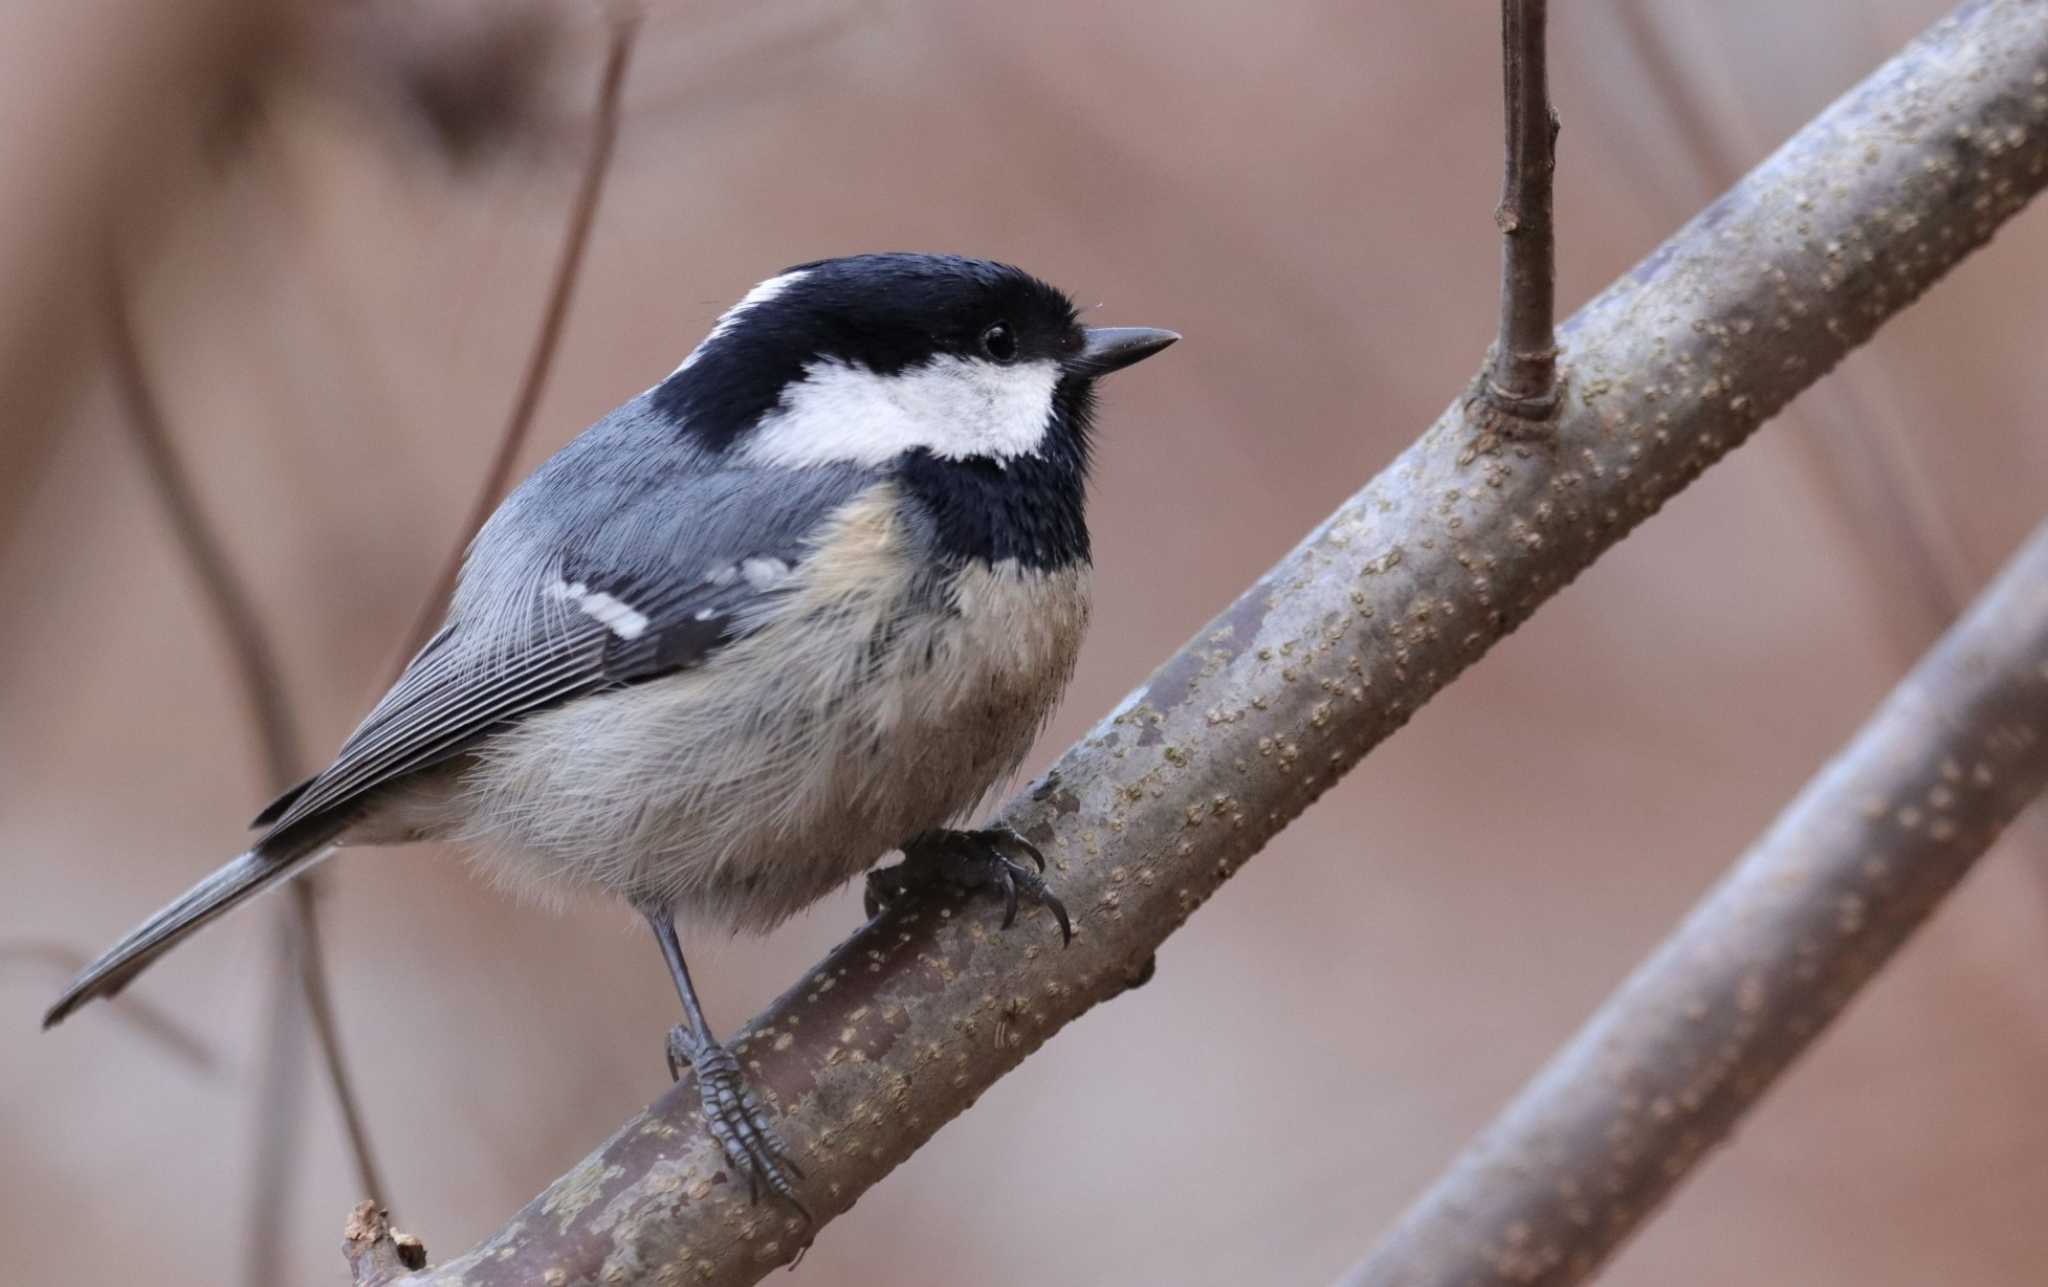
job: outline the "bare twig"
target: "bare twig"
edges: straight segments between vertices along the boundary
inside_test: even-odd
[[[177,544],[191,564],[211,613],[220,623],[262,755],[261,772],[268,786],[279,790],[292,781],[303,765],[302,743],[274,651],[253,604],[220,539],[207,520],[202,503],[174,447],[139,353],[127,302],[117,282],[110,281],[109,308],[112,374],[126,413],[122,419],[171,524]]]
[[[1503,195],[1494,217],[1504,237],[1499,332],[1483,382],[1484,397],[1496,410],[1523,421],[1548,420],[1557,410],[1556,370],[1558,351],[1554,327],[1555,251],[1552,198],[1558,123],[1548,97],[1546,47],[1547,0],[1501,0],[1506,141]]]
[[[2022,808],[2048,784],[2048,525],[2042,526],[1989,589],[1732,871],[1412,1208],[1372,1257],[1346,1281],[1356,1287],[1423,1287],[1495,1280],[1560,1287],[1586,1280],[1717,1144],[1928,916]]]
[[[413,621],[390,673],[394,679],[432,634],[446,610],[469,541],[488,518],[505,491],[513,469],[524,446],[557,351],[618,136],[623,84],[642,16],[638,6],[620,2],[610,7],[609,42],[601,77],[589,153],[570,211],[560,253],[535,338],[498,445],[454,544]]]
[[[308,1007],[301,983],[302,941],[298,918],[290,910],[272,922],[274,973],[270,980],[257,1087],[250,1109],[255,1126],[246,1178],[249,1201],[241,1253],[241,1282],[247,1287],[264,1287],[289,1280],[284,1260],[289,1228],[284,1216],[291,1210],[300,1175],[299,1152],[304,1139],[307,1098]]]
[[[263,773],[272,789],[281,789],[294,779],[305,761],[301,742],[273,649],[246,588],[212,526],[171,439],[141,357],[126,297],[112,273],[107,281],[112,373],[127,414],[123,417],[176,535],[228,640],[253,727],[263,750]],[[281,973],[304,990],[328,1083],[344,1119],[360,1183],[370,1192],[389,1200],[369,1140],[328,999],[324,963],[314,928],[313,885],[304,877],[294,885],[295,920],[303,942],[284,956],[296,966]],[[277,1192],[276,1186],[264,1186],[258,1193]]]
[[[1065,1024],[1124,988],[1164,939],[1280,828],[1539,605],[1984,241],[2048,181],[2048,111],[2035,82],[2048,66],[2048,7],[2029,0],[1970,4],[1908,47],[1574,318],[1562,332],[1575,376],[1549,444],[1523,447],[1475,432],[1456,406],[1177,654],[999,816],[1047,852],[1079,930],[1069,949],[1054,950],[1044,916],[999,934],[993,908],[932,902],[890,910],[848,940],[739,1034],[735,1046],[805,1167],[804,1196],[821,1222],[836,1216]],[[752,1283],[796,1254],[807,1232],[779,1206],[752,1206],[701,1123],[695,1088],[685,1083],[639,1114],[475,1250],[407,1281],[486,1287],[541,1281]],[[1855,236],[1884,267],[1834,265],[1828,243]]]
[[[211,1071],[217,1063],[214,1052],[201,1036],[184,1026],[176,1017],[128,990],[109,998],[118,1017],[186,1063],[202,1071]],[[80,950],[62,943],[27,939],[0,940],[0,968],[11,962],[24,962],[40,966],[60,982],[74,978],[92,959]]]
[[[378,1168],[364,1113],[346,1072],[336,1016],[324,966],[325,957],[316,906],[320,886],[302,877],[291,884],[293,920],[298,940],[297,977],[341,1116],[344,1131],[362,1190],[388,1206],[391,1192]]]

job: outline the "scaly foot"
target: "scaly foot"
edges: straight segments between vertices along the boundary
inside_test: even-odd
[[[1016,918],[1020,896],[1048,909],[1059,925],[1065,942],[1071,942],[1072,930],[1067,910],[1041,877],[1047,862],[1036,847],[1008,827],[975,831],[933,831],[922,834],[904,846],[904,862],[870,871],[866,877],[865,904],[871,918],[903,895],[936,885],[969,891],[994,887],[1002,892],[1005,902],[1004,929],[1010,928]]]
[[[697,1041],[687,1026],[676,1026],[668,1034],[667,1055],[672,1078],[679,1081],[683,1067],[692,1068],[697,1079],[705,1123],[735,1169],[747,1177],[751,1199],[758,1202],[762,1186],[791,1204],[809,1225],[815,1221],[796,1195],[794,1182],[804,1177],[788,1148],[771,1124],[745,1079],[735,1057],[720,1043]]]

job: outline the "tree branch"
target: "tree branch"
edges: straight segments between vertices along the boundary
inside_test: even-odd
[[[1557,341],[1554,328],[1555,250],[1552,198],[1558,121],[1548,97],[1546,44],[1547,0],[1501,0],[1506,155],[1503,195],[1494,217],[1503,237],[1499,332],[1483,382],[1484,397],[1497,410],[1521,421],[1546,421],[1557,411]]]
[[[1987,591],[1716,888],[1414,1205],[1373,1255],[1346,1281],[1353,1287],[1421,1287],[1497,1280],[1557,1287],[1587,1280],[1716,1145],[1927,917],[2048,779],[2048,524],[2043,524]]]
[[[1829,381],[1803,409],[1821,432],[1793,435],[1803,459],[1856,537],[1856,551],[1873,581],[1886,591],[1876,596],[1878,608],[1905,661],[1913,657],[1962,611],[1968,600],[1971,576],[1961,533],[1940,502],[1916,454],[1885,368],[1868,362]],[[1627,43],[1672,115],[1682,150],[1707,182],[1718,183],[1737,172],[1735,137],[1745,137],[1755,130],[1715,118],[1698,83],[1674,53],[1669,29],[1640,0],[1621,0],[1615,12]],[[2013,824],[2039,859],[2048,855],[2048,811],[2031,810]]]
[[[1901,52],[1573,319],[1561,336],[1575,374],[1552,437],[1508,444],[1456,406],[1159,670],[1001,815],[1047,852],[1080,932],[1063,952],[1042,915],[1004,934],[991,907],[933,903],[890,911],[859,931],[745,1029],[734,1044],[806,1169],[805,1196],[822,1221],[838,1214],[1059,1028],[1121,990],[1156,949],[1244,860],[1491,645],[1989,236],[2048,180],[2048,111],[2036,80],[2048,71],[2048,4],[2010,0],[1969,5]],[[779,1206],[751,1206],[702,1128],[692,1085],[667,1092],[473,1251],[406,1281],[473,1286],[549,1281],[750,1283],[798,1253],[805,1233]]]
[[[623,85],[642,14],[633,0],[620,0],[610,7],[609,42],[601,77],[591,142],[538,329],[495,452],[455,542],[420,607],[390,674],[393,681],[430,637],[446,611],[469,542],[499,503],[526,441],[560,341],[617,140]]]
[[[1962,535],[1934,493],[1929,474],[1915,455],[1885,371],[1866,363],[1860,370],[1842,372],[1821,388],[1806,409],[1822,432],[1794,435],[1803,458],[1856,537],[1857,551],[1874,581],[1888,591],[1877,596],[1879,609],[1904,658],[1912,657],[1966,606],[1970,580]],[[1615,7],[1621,29],[1650,82],[1664,91],[1660,101],[1670,108],[1683,150],[1706,179],[1717,183],[1736,172],[1735,147],[1706,105],[1700,88],[1673,53],[1669,32],[1658,24],[1651,8],[1635,0],[1624,0]],[[2033,809],[2014,822],[2039,859],[2048,855],[2048,812]]]

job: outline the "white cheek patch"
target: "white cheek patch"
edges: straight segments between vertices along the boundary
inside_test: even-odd
[[[550,599],[571,604],[578,610],[602,624],[620,639],[630,641],[643,635],[651,623],[646,616],[621,600],[607,593],[590,590],[584,582],[570,583],[557,579],[545,587],[543,593]]]
[[[920,447],[944,459],[990,458],[999,463],[1038,451],[1048,426],[1059,370],[1049,360],[1010,365],[945,355],[890,376],[835,359],[807,366],[804,380],[787,387],[777,408],[759,422],[745,447],[749,459],[762,464],[801,466],[844,462],[877,466]]]
[[[757,284],[737,303],[723,313],[706,336],[670,374],[670,378],[690,368],[714,342],[732,330],[743,314],[752,308],[775,298],[809,274],[803,271],[796,271],[769,278]]]

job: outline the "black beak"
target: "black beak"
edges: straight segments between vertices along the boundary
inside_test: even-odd
[[[1179,334],[1169,330],[1141,327],[1092,327],[1084,329],[1084,342],[1080,352],[1066,361],[1065,366],[1069,372],[1093,378],[1122,369],[1161,351],[1182,338]]]

